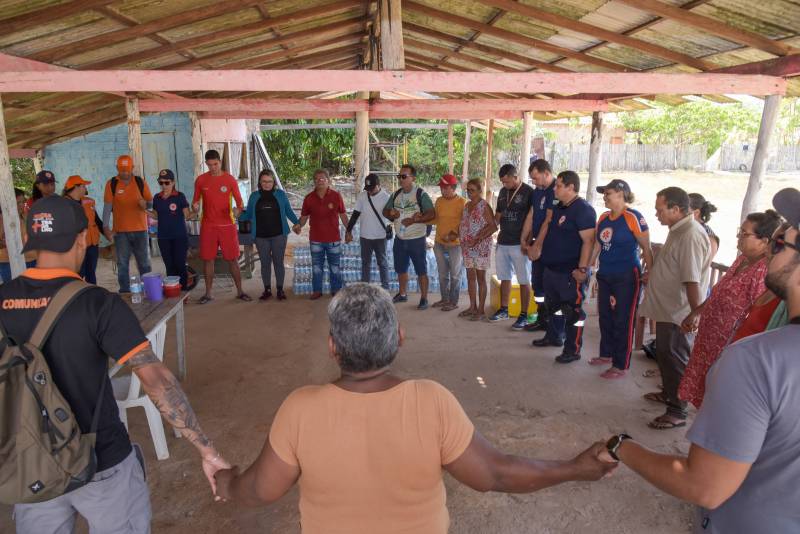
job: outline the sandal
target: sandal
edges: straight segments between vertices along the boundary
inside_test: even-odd
[[[663,404],[668,404],[665,396],[662,390],[658,392],[653,392],[643,395],[643,398],[646,400]]]
[[[444,304],[446,305],[441,306],[440,310],[446,312],[454,310],[458,308],[458,306],[457,305],[450,303]]]
[[[594,357],[596,358],[592,358],[588,361],[589,365],[606,365],[612,363],[612,359],[608,357]]]
[[[648,427],[658,430],[674,429],[686,426],[686,420],[675,417],[668,414],[664,414],[657,417],[648,423]]]
[[[252,300],[252,298],[248,295],[246,293],[242,293],[238,295],[237,296],[236,298],[245,302],[251,302]]]
[[[642,376],[646,378],[652,378],[656,377],[660,375],[660,371],[657,369],[648,369],[642,373]]]
[[[431,305],[432,308],[436,308],[443,307],[447,305],[448,305],[448,301],[443,300],[439,300]]]
[[[624,377],[627,371],[618,369],[614,367],[610,367],[599,376],[605,379],[616,379]]]
[[[465,318],[470,317],[475,314],[475,310],[469,309],[461,311],[458,315],[458,317]]]
[[[486,321],[486,315],[484,314],[479,313],[475,313],[470,317],[470,321],[476,322],[479,321]]]
[[[198,299],[197,303],[203,305],[201,304],[206,304],[211,301],[214,300],[213,297],[207,295],[203,295],[200,299]]]

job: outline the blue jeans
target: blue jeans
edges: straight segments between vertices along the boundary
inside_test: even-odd
[[[99,245],[91,245],[87,247],[84,260],[81,267],[79,274],[87,283],[96,284],[96,270],[99,254]]]
[[[442,301],[447,302],[458,305],[463,265],[463,258],[460,245],[452,245],[448,246],[438,243],[434,244],[434,253],[436,258],[439,278],[441,297]]]
[[[388,291],[389,289],[389,283],[388,262],[386,252],[386,246],[387,240],[382,238],[378,239],[367,239],[362,237],[360,240],[360,245],[362,269],[361,274],[361,281],[367,283],[371,283],[371,259],[374,251],[379,271],[381,286]]]
[[[312,260],[312,288],[314,293],[321,293],[323,288],[323,276],[326,256],[330,275],[330,290],[332,294],[337,292],[342,286],[342,280],[340,268],[341,248],[341,242],[324,243],[311,241],[310,245]]]
[[[136,262],[138,272],[140,276],[151,271],[149,255],[149,241],[147,231],[141,231],[139,232],[121,232],[114,235],[114,240],[117,256],[117,265],[119,289],[120,292],[130,292],[129,262],[132,253]]]

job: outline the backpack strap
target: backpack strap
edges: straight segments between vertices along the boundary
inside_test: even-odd
[[[422,194],[423,192],[421,187],[417,186],[416,195],[416,201],[420,210],[420,214],[421,213],[425,210],[423,210],[422,201]]]
[[[118,178],[116,176],[111,178],[110,183],[111,190],[112,194],[112,199],[116,194],[116,190],[118,182]]]
[[[134,176],[134,178],[137,184],[141,196],[144,197],[144,181],[142,177],[138,176]]]
[[[402,192],[402,188],[400,188],[394,192],[391,198],[392,203],[392,207],[395,208],[394,202],[395,204],[396,199]]]
[[[71,302],[80,294],[93,286],[81,280],[75,280],[67,283],[52,297],[50,302],[32,333],[28,342],[41,350],[50,334],[57,321]]]

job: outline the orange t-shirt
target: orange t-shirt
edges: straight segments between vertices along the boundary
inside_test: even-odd
[[[300,513],[303,534],[350,534],[358,532],[447,534],[449,524],[445,489],[442,479],[442,466],[457,460],[471,443],[474,427],[457,400],[446,388],[431,380],[409,380],[385,391],[365,394],[346,391],[333,384],[303,387],[290,394],[276,413],[268,440],[278,456],[286,463],[300,467]]]
[[[85,197],[80,201],[88,221],[87,245],[98,245],[100,241],[100,231],[97,225],[96,220],[95,201],[89,197]]]
[[[112,203],[113,227],[113,232],[130,232],[147,231],[147,219],[145,210],[139,206],[138,201],[142,198],[149,203],[153,197],[145,180],[142,194],[135,179],[131,177],[130,181],[126,184],[121,180],[117,178],[116,193],[112,195],[110,179],[106,184],[104,195],[105,204]]]

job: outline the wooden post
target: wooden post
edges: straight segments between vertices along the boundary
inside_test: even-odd
[[[380,36],[382,63],[383,70],[405,70],[405,58],[403,41],[402,12],[401,0],[383,0],[379,2],[380,6]]]
[[[600,177],[602,164],[602,134],[603,112],[597,111],[592,113],[592,121],[589,160],[589,174],[586,192],[585,196],[589,204],[593,204],[596,197],[596,188]]]
[[[447,124],[448,130],[448,173],[453,175],[454,171],[454,149],[453,126],[453,121],[449,120]]]
[[[32,159],[34,168],[34,172],[36,173],[40,172],[43,168],[42,157],[42,152],[38,150],[37,150],[35,155]]]
[[[527,171],[530,163],[531,147],[531,138],[532,136],[534,123],[533,118],[533,113],[527,110],[523,115],[523,128],[520,165],[520,173],[524,177],[523,182],[530,182],[530,177]]]
[[[741,220],[744,220],[747,215],[757,210],[759,192],[762,186],[762,181],[767,169],[772,136],[778,118],[781,100],[781,95],[768,95],[765,100],[751,171],[741,213]]]
[[[191,139],[193,158],[193,172],[192,183],[195,178],[204,172],[204,155],[201,123],[199,118],[197,112],[189,112],[189,117],[191,129]],[[186,187],[184,188],[188,190],[190,188]]]
[[[494,124],[494,119],[490,119],[488,123],[486,152],[485,173],[485,179],[484,198],[488,199],[489,190],[491,190],[490,183],[493,179],[492,150],[493,146]]]
[[[12,277],[16,279],[25,269],[25,261],[22,252],[22,236],[15,195],[5,127],[4,115],[1,94],[0,97],[0,209],[2,209],[5,240],[8,254]]]
[[[134,166],[133,173],[144,178],[144,172],[142,148],[141,127],[141,123],[139,107],[139,99],[136,97],[126,97],[126,107],[127,117],[129,154],[134,162]]]
[[[365,176],[370,173],[369,166],[369,111],[356,111],[356,117],[354,151],[354,196],[357,196],[359,192],[363,189]],[[358,98],[367,99],[370,93],[364,92],[358,92]]]
[[[469,179],[469,163],[470,155],[471,133],[471,121],[467,120],[465,124],[464,154],[463,160],[462,171],[462,187],[466,190],[466,183]]]

